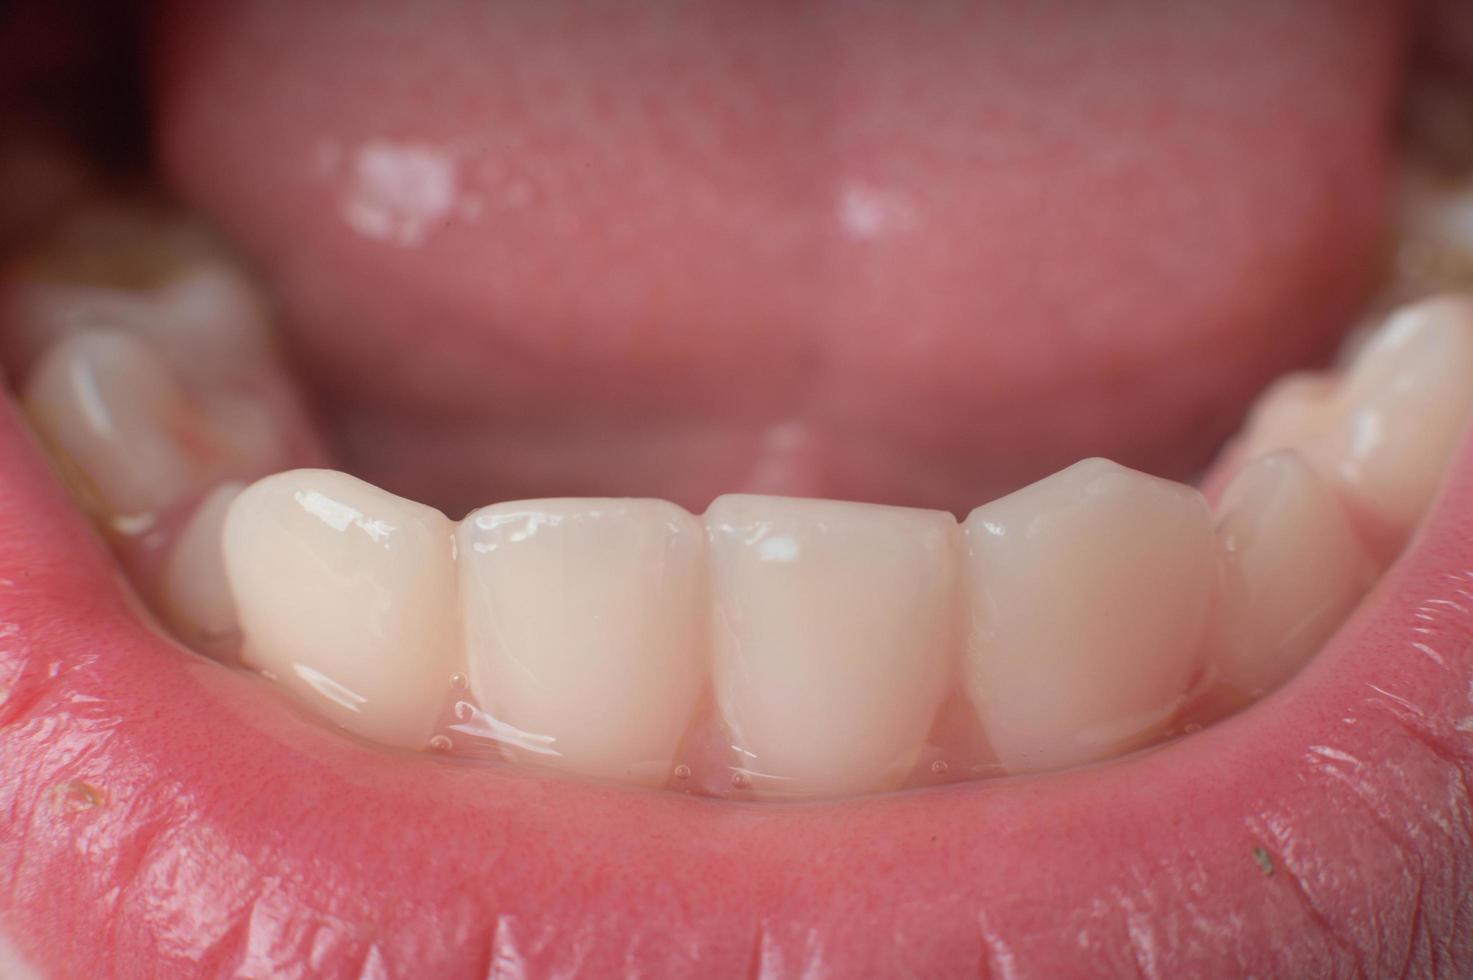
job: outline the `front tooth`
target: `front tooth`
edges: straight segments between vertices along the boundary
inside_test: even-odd
[[[949,514],[854,503],[737,495],[718,498],[704,517],[712,553],[714,682],[717,701],[756,792],[762,795],[843,795],[894,788],[904,781],[926,738],[952,672],[954,660],[953,601],[956,523]]]
[[[1224,563],[1224,578],[1208,665],[1216,681],[1228,688],[1235,700],[1248,700],[1271,690],[1295,673],[1335,630],[1374,579],[1377,571],[1334,493],[1295,451],[1283,451],[1249,462],[1229,484],[1219,505],[1218,540]]]
[[[452,523],[436,510],[393,495],[342,473],[320,470],[296,470],[270,476],[248,487],[231,506],[225,522],[223,552],[243,639],[242,660],[287,686],[323,715],[350,730],[384,744],[414,748],[426,746],[449,694],[452,676],[460,670],[456,570]]]
[[[76,481],[89,506],[105,514],[123,516],[151,515],[169,506],[194,488],[197,477],[194,462],[182,447],[198,440],[196,416],[174,374],[147,345],[121,332],[92,331],[71,336],[51,349],[29,378],[23,400],[41,432],[81,479]]]
[[[690,723],[704,682],[705,646],[700,624],[703,589],[704,534],[697,519],[673,504],[656,500],[545,500],[489,506],[466,517],[457,531],[468,668],[472,691],[483,708],[503,724],[537,738],[541,751],[507,744],[511,756],[595,777],[662,786],[669,776],[681,737]]]
[[[1013,772],[1076,765],[1124,751],[1152,736],[1181,703],[1204,639],[1216,572],[1211,518],[1203,497],[1189,487],[1137,473],[1102,459],[1086,460],[972,512],[964,524],[971,623],[966,652],[966,687],[999,761]]]
[[[1251,458],[1284,448],[1294,448],[1368,520],[1380,551],[1395,551],[1431,500],[1449,457],[1473,410],[1473,299],[1446,297],[1421,302],[1396,314],[1365,344],[1345,378],[1337,386],[1324,383],[1272,390],[1257,409],[1245,439],[1244,457]]]

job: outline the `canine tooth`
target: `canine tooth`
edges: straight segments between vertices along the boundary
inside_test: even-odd
[[[45,438],[81,478],[74,481],[91,507],[106,514],[125,516],[151,515],[173,503],[196,486],[196,463],[183,447],[199,440],[197,417],[173,373],[148,345],[119,332],[91,331],[72,336],[53,348],[33,372],[25,388],[24,402]]]
[[[230,506],[245,487],[239,482],[229,482],[217,487],[199,506],[178,537],[165,564],[160,584],[160,590],[164,614],[177,635],[197,649],[212,650],[237,633],[236,613],[222,555],[224,522]]]
[[[488,714],[520,731],[547,738],[548,753],[507,745],[511,756],[595,777],[660,785],[668,780],[681,737],[690,723],[705,679],[705,643],[700,624],[703,602],[704,533],[698,521],[683,509],[664,501],[564,499],[505,503],[475,511],[461,522],[457,534],[468,668],[472,692]]]
[[[831,501],[737,495],[719,497],[705,515],[712,565],[714,688],[719,707],[758,795],[839,795],[895,788],[904,780],[922,746],[954,670],[953,588],[957,527],[949,513]]]
[[[1336,496],[1295,451],[1281,451],[1249,462],[1226,488],[1219,506],[1218,541],[1224,562],[1224,578],[1208,665],[1216,681],[1246,700],[1277,687],[1303,665],[1341,623],[1378,574]]]
[[[452,523],[435,509],[393,495],[342,473],[323,470],[296,470],[270,476],[246,488],[231,506],[225,522],[223,551],[243,639],[241,659],[279,681],[336,724],[381,743],[418,749],[427,744],[449,692],[452,675],[462,669],[458,635],[457,582]]]
[[[1012,771],[1048,769],[1086,762],[1124,751],[1150,737],[1181,703],[1203,643],[1216,574],[1215,549],[1209,510],[1200,494],[1188,487],[1135,472],[1103,459],[1085,460],[1010,495],[975,509],[964,523],[966,584],[971,614],[965,668],[967,689],[1000,762]]]
[[[1254,413],[1243,443],[1245,459],[1286,448],[1296,449],[1338,491],[1375,526],[1377,552],[1394,553],[1430,502],[1445,466],[1473,411],[1473,298],[1441,297],[1412,305],[1396,313],[1366,343],[1339,384],[1309,382],[1270,389]]]

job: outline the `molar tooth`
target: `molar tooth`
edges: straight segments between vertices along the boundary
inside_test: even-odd
[[[227,482],[219,486],[200,504],[179,535],[164,566],[160,586],[163,612],[175,634],[199,651],[215,653],[237,633],[236,612],[225,570],[223,554],[223,529],[228,509],[245,487],[239,482]]]
[[[895,788],[903,782],[924,742],[954,669],[953,591],[957,527],[949,513],[816,500],[736,495],[719,497],[704,516],[712,554],[714,684],[718,703],[758,795],[840,795]]]
[[[1378,569],[1365,550],[1334,492],[1320,479],[1299,454],[1289,449],[1250,461],[1227,487],[1220,502],[1217,535],[1223,561],[1224,578],[1209,657],[1210,678],[1227,687],[1237,701],[1247,700],[1273,689],[1298,670],[1336,629],[1376,577]]]
[[[167,281],[148,289],[129,289],[92,283],[18,277],[0,278],[0,307],[16,334],[17,357],[22,362],[79,332],[100,329],[130,334],[150,345],[160,359],[171,365],[186,383],[198,381],[211,389],[221,381],[255,377],[275,369],[267,304],[253,284],[240,272],[219,260],[199,261],[180,267]]]
[[[342,473],[323,470],[295,470],[267,477],[244,490],[230,508],[225,522],[223,552],[243,637],[242,662],[268,673],[338,725],[381,743],[412,748],[425,747],[449,693],[451,675],[462,669],[458,637],[457,584],[452,523],[435,509],[393,495]]]
[[[1395,314],[1365,344],[1339,384],[1324,382],[1271,389],[1256,410],[1243,443],[1245,459],[1285,448],[1294,448],[1353,505],[1375,540],[1378,553],[1393,554],[1430,502],[1443,470],[1473,411],[1473,299],[1445,296],[1412,305]]]
[[[48,442],[63,455],[88,506],[108,516],[132,517],[155,514],[194,489],[198,476],[195,464],[183,447],[194,438],[198,421],[180,384],[165,363],[146,344],[119,332],[91,331],[72,336],[52,348],[33,372],[25,388],[25,404]]]
[[[677,506],[660,500],[592,500],[564,499],[508,503],[477,510],[462,521],[457,532],[468,669],[472,690],[484,711],[515,729],[547,740],[549,753],[508,745],[511,756],[591,776],[659,786],[667,782],[680,741],[691,720],[705,679],[705,644],[701,629],[704,535],[698,520]]]
[[[964,525],[971,622],[966,655],[966,687],[1000,762],[1012,771],[1041,770],[1092,761],[1132,748],[1155,733],[1182,701],[1205,636],[1217,568],[1210,513],[1200,494],[1189,487],[1134,472],[1102,459],[1090,459],[973,511]]]

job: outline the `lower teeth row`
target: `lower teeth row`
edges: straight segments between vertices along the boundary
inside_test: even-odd
[[[194,650],[264,673],[325,719],[385,746],[507,759],[595,778],[725,796],[794,799],[854,794],[987,775],[1061,768],[1119,754],[1216,720],[1283,684],[1332,634],[1413,531],[1473,410],[1473,302],[1442,298],[1401,311],[1365,345],[1343,376],[1296,376],[1269,390],[1225,460],[1231,480],[1212,507],[1199,491],[1091,459],[974,511],[962,525],[943,512],[778,497],[722,496],[700,519],[661,500],[554,500],[494,504],[454,524],[437,511],[321,468],[326,458],[270,345],[267,306],[233,260],[178,218],[124,207],[90,211],[0,279],[9,361],[22,367],[25,406],[59,470],[158,616]]]

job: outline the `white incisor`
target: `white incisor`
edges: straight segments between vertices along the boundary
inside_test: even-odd
[[[743,768],[758,796],[842,795],[896,788],[905,781],[926,738],[953,672],[956,651],[953,612],[957,527],[953,516],[940,512],[831,501],[736,495],[717,498],[705,516],[711,551],[713,689]]]
[[[659,786],[669,778],[681,738],[691,722],[706,672],[703,637],[705,544],[701,524],[685,510],[665,501],[568,499],[499,504],[473,512],[457,528],[461,599],[470,687],[482,708],[502,724],[530,736],[524,745],[507,745],[511,757],[589,776]]]

